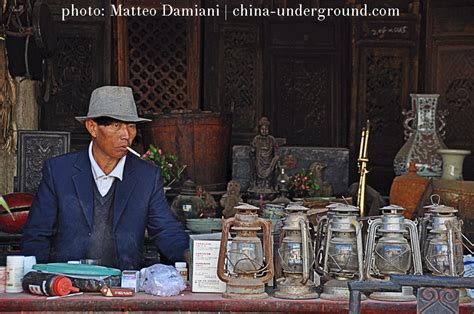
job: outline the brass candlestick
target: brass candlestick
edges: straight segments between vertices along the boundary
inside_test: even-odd
[[[360,217],[364,217],[365,209],[365,194],[366,180],[366,176],[369,171],[367,170],[368,158],[368,143],[369,137],[370,123],[368,119],[366,122],[366,127],[362,128],[362,133],[358,160],[358,165],[360,177],[358,189],[357,207],[361,208],[360,209]]]

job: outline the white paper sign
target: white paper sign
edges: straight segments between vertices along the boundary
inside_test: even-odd
[[[217,275],[217,267],[220,245],[220,240],[202,240],[192,239],[192,292],[225,292],[226,284],[219,279]]]

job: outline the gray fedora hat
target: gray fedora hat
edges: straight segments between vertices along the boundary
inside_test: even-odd
[[[120,121],[129,122],[141,122],[152,121],[149,119],[138,117],[136,105],[134,101],[132,89],[130,87],[112,86],[105,86],[95,89],[92,93],[87,116],[78,116],[74,118],[82,123],[86,120],[102,117],[109,117]]]

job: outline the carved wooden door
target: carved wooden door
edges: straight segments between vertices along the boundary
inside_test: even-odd
[[[384,195],[388,195],[394,174],[393,163],[396,154],[405,142],[403,134],[403,109],[410,109],[409,94],[418,91],[419,30],[420,24],[419,5],[404,6],[399,3],[402,14],[396,18],[353,18],[352,74],[352,96],[350,140],[350,146],[352,157],[352,174],[356,173],[355,166],[360,143],[361,130],[368,118],[371,124],[368,150],[369,166],[370,172],[367,177],[367,183],[376,189]],[[377,7],[380,3],[376,1],[371,1]]]
[[[208,17],[204,18],[203,63],[203,108],[211,111],[231,113],[233,121],[232,134],[232,144],[249,144],[256,133],[256,127],[263,110],[263,84],[262,80],[263,68],[263,42],[262,37],[263,19],[255,17],[250,18],[242,17],[235,17],[229,13],[226,21],[225,16],[217,17]],[[238,0],[230,0],[225,2],[227,3],[229,12],[243,2]],[[255,7],[266,5],[263,0],[245,1]],[[212,7],[220,2],[216,0],[209,0],[204,4]]]
[[[447,1],[433,0],[427,2],[426,14],[427,18],[426,58],[425,87],[427,92],[440,94],[439,105],[439,110],[448,109],[445,144],[449,148],[468,149],[474,152],[474,130],[472,124],[474,116],[474,0],[457,0]],[[464,168],[464,179],[469,180],[474,180],[474,155],[466,157]]]
[[[61,21],[61,9],[71,5],[70,1],[60,0],[48,1],[55,19],[58,32],[58,50],[50,62],[53,72],[50,98],[45,100],[41,107],[41,126],[42,130],[71,131],[71,151],[86,148],[90,139],[83,125],[76,121],[74,117],[87,114],[91,92],[96,88],[110,83],[110,65],[111,37],[110,19],[102,17],[70,18],[66,22]],[[81,1],[80,7],[92,7],[103,6],[108,13],[110,5],[108,0],[96,1]]]
[[[347,142],[347,122],[350,84],[348,48],[350,44],[350,32],[347,21],[340,19],[328,20],[322,23],[311,19],[304,19],[293,17],[286,19],[263,17],[234,17],[230,14],[226,21],[223,17],[204,19],[203,109],[233,113],[233,127],[232,140],[233,144],[248,144],[256,134],[258,121],[263,114],[271,120],[272,135],[287,138],[287,145],[318,146],[344,146]],[[272,8],[297,5],[301,2],[259,0],[247,1],[226,1],[229,11],[243,3],[247,6]],[[317,1],[301,1],[303,6],[317,6]],[[212,6],[220,1],[205,1],[206,5]],[[340,5],[336,0],[328,4],[320,4],[328,6]]]
[[[348,69],[348,57],[346,53],[350,42],[347,36],[349,32],[349,25],[342,19],[329,19],[323,22],[314,23],[314,19],[298,19],[293,17],[286,19],[265,19],[265,71],[264,75],[265,87],[264,99],[265,103],[265,112],[270,115],[275,136],[287,138],[288,145],[329,147],[342,146],[346,144],[346,124],[349,82]]]

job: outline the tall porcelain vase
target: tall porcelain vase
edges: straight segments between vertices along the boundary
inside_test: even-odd
[[[437,153],[438,149],[445,149],[446,147],[442,139],[445,133],[444,129],[445,123],[446,111],[437,111],[438,94],[410,94],[412,105],[412,110],[403,113],[405,117],[404,125],[405,129],[405,138],[407,141],[399,151],[394,160],[394,168],[396,175],[402,175],[407,173],[410,162],[415,161],[418,175],[425,177],[441,177],[442,173],[442,157]]]

